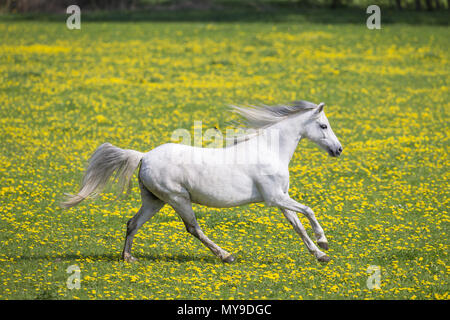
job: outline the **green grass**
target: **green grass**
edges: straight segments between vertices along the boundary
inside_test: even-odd
[[[425,14],[416,26],[410,18],[383,24],[381,30],[367,30],[364,12],[336,17],[332,11],[310,11],[310,15],[299,12],[267,18],[226,15],[222,22],[194,11],[195,18],[183,19],[180,13],[167,13],[168,19],[149,12],[132,24],[135,13],[123,16],[94,13],[83,20],[81,31],[66,30],[64,16],[35,17],[2,16],[0,24],[0,114],[1,118],[0,221],[0,299],[131,299],[135,298],[246,299],[448,299],[448,248],[448,128],[449,31],[440,14]],[[203,120],[203,130],[217,125],[223,133],[232,115],[227,115],[225,105],[232,103],[280,103],[296,99],[326,102],[327,116],[345,151],[340,159],[331,159],[306,140],[301,142],[291,164],[291,196],[313,209],[330,242],[330,263],[324,266],[313,259],[278,209],[256,205],[220,210],[194,206],[201,226],[209,237],[238,258],[234,265],[223,264],[185,230],[180,218],[167,206],[142,228],[137,236],[133,250],[140,261],[131,265],[119,261],[127,222],[141,205],[136,180],[129,198],[114,203],[111,192],[65,212],[58,205],[64,192],[75,192],[90,154],[106,140],[120,147],[146,151],[168,141],[176,128],[192,129],[195,120]],[[81,290],[66,289],[67,267],[76,263],[81,269]],[[381,267],[381,290],[369,290],[366,286],[369,265]],[[310,235],[311,228],[304,217],[300,217]]]

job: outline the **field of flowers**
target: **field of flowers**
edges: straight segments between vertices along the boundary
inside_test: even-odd
[[[363,15],[361,24],[316,24],[272,22],[232,23],[194,22],[82,22],[82,30],[68,30],[64,22],[0,21],[0,146],[0,299],[364,299],[449,299],[449,289],[448,130],[450,58],[449,29],[444,26],[383,25],[382,30],[367,30]],[[297,99],[326,103],[326,113],[345,150],[339,159],[331,158],[309,142],[302,140],[291,163],[291,196],[313,209],[329,240],[331,261],[325,265],[315,261],[279,210],[259,204],[223,210],[195,206],[200,225],[211,239],[235,256],[238,262],[228,265],[215,258],[200,242],[187,233],[179,218],[168,205],[139,231],[132,250],[139,261],[131,265],[119,261],[125,234],[125,223],[138,211],[140,200],[136,176],[129,197],[116,203],[111,192],[66,211],[58,207],[64,192],[76,192],[89,155],[103,142],[144,152],[168,141],[176,128],[192,129],[195,121],[203,121],[203,130],[217,126],[223,133],[235,115],[227,113],[227,104],[281,103]],[[67,289],[68,267],[77,264],[81,270],[81,289]],[[367,285],[371,265],[380,270],[380,289],[370,289]],[[310,225],[302,215],[301,220],[311,235]]]

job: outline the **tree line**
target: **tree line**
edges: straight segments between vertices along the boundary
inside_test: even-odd
[[[131,10],[141,8],[151,8],[152,5],[167,5],[185,3],[191,3],[195,9],[195,4],[206,5],[209,7],[216,5],[219,10],[222,5],[233,6],[243,6],[247,5],[258,6],[259,4],[266,7],[281,5],[299,5],[309,7],[328,7],[334,9],[349,6],[358,6],[362,7],[374,4],[385,7],[394,7],[400,10],[409,9],[414,9],[419,11],[426,10],[431,11],[436,10],[449,9],[449,0],[247,0],[233,0],[140,0],[0,0],[0,7],[3,11],[14,12],[55,12],[60,11],[70,5],[75,4],[83,8],[88,8],[94,10]]]

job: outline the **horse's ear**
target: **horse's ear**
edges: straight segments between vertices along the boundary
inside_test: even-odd
[[[325,105],[324,101],[323,103],[322,101],[318,106],[315,111],[315,114],[320,114],[322,112]]]

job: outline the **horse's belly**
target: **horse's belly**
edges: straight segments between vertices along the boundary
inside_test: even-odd
[[[244,205],[250,203],[259,202],[263,201],[259,194],[250,193],[246,193],[236,194],[235,192],[231,193],[227,193],[226,191],[218,190],[215,193],[214,190],[204,191],[205,190],[199,191],[194,190],[189,192],[191,197],[191,201],[194,203],[211,207],[222,208],[232,207],[237,206]]]
[[[222,176],[218,175],[213,178],[211,176],[207,177],[204,176],[193,184],[187,188],[191,198],[191,201],[198,204],[214,207],[230,207],[242,205],[254,202],[261,202],[262,198],[254,183],[247,177],[241,175],[239,176],[234,176],[232,174]]]

